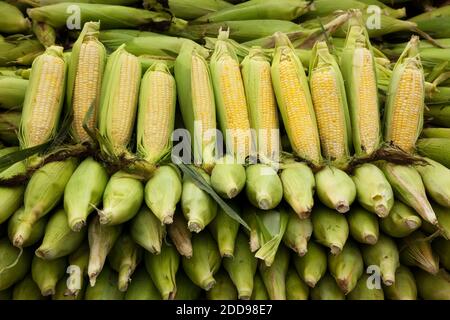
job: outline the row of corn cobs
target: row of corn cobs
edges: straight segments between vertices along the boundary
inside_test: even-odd
[[[450,6],[441,1],[315,0],[252,0],[237,4],[219,0],[144,0],[87,1],[23,0],[0,2],[0,117],[0,139],[5,145],[0,151],[0,299],[295,299],[450,299],[450,203],[450,48]],[[177,147],[171,137],[176,128],[187,128],[191,140],[181,156],[171,157]],[[222,157],[216,120],[230,152]],[[187,156],[195,165],[178,163]],[[422,13],[408,20],[399,19]]]

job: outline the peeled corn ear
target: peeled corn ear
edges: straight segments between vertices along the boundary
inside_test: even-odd
[[[381,130],[376,71],[374,57],[368,34],[360,15],[350,19],[348,32],[344,48],[340,56],[340,64],[347,94],[348,104],[350,111],[353,136],[353,144],[355,149],[355,153],[359,156],[370,155],[379,147],[381,135]]]
[[[157,62],[150,67],[144,75],[142,79],[139,100],[139,107],[137,133],[138,153],[146,160],[152,164],[156,163],[169,153],[172,146],[171,137],[174,127],[174,122],[176,95],[175,79],[171,74],[167,65],[163,62]]]
[[[104,46],[98,39],[100,24],[99,22],[86,22],[78,39],[73,46],[68,70],[67,91],[67,95],[66,102],[69,108],[73,113],[72,134],[75,141],[83,142],[91,139],[83,127],[84,119],[92,107],[92,113],[87,122],[89,129],[93,131],[96,125],[100,100],[100,94],[104,69],[106,61],[106,52]]]
[[[250,152],[251,138],[250,124],[247,109],[247,103],[245,95],[244,85],[240,70],[238,58],[232,46],[228,41],[229,31],[224,31],[220,29],[219,34],[210,63],[214,91],[218,113],[218,117],[228,150],[242,162]]]
[[[101,148],[104,153],[114,156],[118,156],[127,152],[127,147],[130,142],[133,131],[136,116],[138,95],[141,73],[141,67],[138,58],[133,55],[126,52],[123,45],[110,55],[106,67],[102,88],[100,104],[99,130],[102,138]]]
[[[424,108],[425,90],[425,84],[424,73],[418,49],[419,43],[419,37],[413,36],[395,65],[389,86],[387,95],[385,117],[384,123],[385,127],[385,134],[384,138],[386,142],[390,143],[406,152],[410,152],[414,151],[417,139],[422,129]]]
[[[64,99],[66,75],[66,62],[63,56],[63,47],[56,46],[52,46],[46,49],[45,53],[35,59],[33,65],[23,107],[21,124],[20,129],[20,140],[21,148],[28,148],[42,144],[50,140],[55,136],[57,129]]]
[[[322,150],[324,157],[336,162],[337,165],[344,165],[347,161],[350,155],[351,139],[351,129],[344,83],[341,72],[335,58],[329,51],[327,44],[323,41],[319,41],[314,45],[309,71],[309,78],[312,98],[320,135]]]
[[[297,56],[290,41],[286,35],[282,33],[275,33],[276,47],[271,68],[271,73],[274,91],[290,143],[294,152],[300,157],[317,165],[321,163],[320,144],[319,135],[314,110],[307,80],[302,63]]]
[[[175,62],[175,76],[177,84],[178,98],[183,121],[191,136],[195,163],[199,163],[207,172],[211,171],[214,164],[216,133],[216,117],[214,93],[212,83],[211,74],[208,64],[195,44],[187,41],[181,48],[180,52]]]

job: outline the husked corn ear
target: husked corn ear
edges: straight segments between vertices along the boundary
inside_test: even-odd
[[[99,22],[87,22],[72,49],[71,59],[68,71],[67,98],[67,103],[73,112],[72,135],[76,142],[83,142],[91,139],[83,127],[83,123],[88,112],[92,107],[92,113],[87,121],[87,125],[92,132],[96,126],[100,97],[101,86],[106,59],[106,54],[104,46],[98,39],[100,24]]]
[[[111,152],[117,155],[125,153],[133,132],[134,124],[136,116],[138,94],[141,75],[141,67],[138,58],[133,55],[126,52],[123,45],[108,57],[102,88],[100,107],[99,130],[104,142],[101,147],[105,153]]]
[[[425,88],[424,72],[422,66],[418,49],[419,41],[418,37],[413,36],[395,65],[389,86],[387,95],[385,117],[385,141],[391,143],[406,152],[413,152],[417,139],[422,129],[424,108]]]
[[[211,76],[207,62],[194,44],[187,42],[181,48],[180,52],[175,62],[175,75],[177,86],[179,104],[184,124],[189,131],[191,136],[195,163],[201,164],[206,171],[210,172],[214,164],[216,133],[216,118],[214,94]]]
[[[231,153],[240,159],[244,159],[249,154],[251,143],[251,139],[250,124],[247,109],[247,104],[244,87],[239,65],[239,61],[233,48],[228,42],[228,37],[229,31],[220,30],[213,55],[212,54],[210,65],[220,125],[227,145],[227,149],[231,149]]]
[[[51,46],[40,56],[34,60],[23,107],[20,131],[20,140],[22,148],[27,148],[39,145],[44,143],[51,139],[56,133],[61,112],[64,99],[66,71],[66,63],[63,56],[63,48],[58,46]]]
[[[379,147],[381,135],[380,113],[379,111],[377,81],[374,57],[368,34],[366,29],[359,17],[355,17],[350,21],[350,25],[343,51],[340,57],[340,64],[347,94],[348,104],[350,111],[351,121],[353,136],[353,143],[356,155],[362,156],[371,154]]]
[[[175,79],[171,74],[167,65],[162,62],[157,62],[151,66],[143,76],[141,84],[141,92],[139,98],[139,107],[137,133],[138,153],[144,158],[151,163],[156,163],[170,151],[172,145],[171,141],[171,137],[174,127],[174,120],[176,100],[176,90]]]
[[[340,163],[345,162],[350,155],[349,151],[351,139],[351,134],[348,110],[344,84],[341,73],[334,57],[329,51],[326,42],[322,41],[316,43],[313,49],[309,72],[309,76],[312,99],[317,120],[323,154],[327,158]]]
[[[254,131],[254,135],[257,151],[262,161],[267,160],[277,161],[279,156],[280,146],[279,128],[276,101],[272,85],[270,60],[264,55],[261,49],[257,48],[252,48],[242,62],[242,71],[251,127]]]
[[[292,46],[287,36],[282,33],[276,33],[276,47],[271,69],[272,80],[274,90],[278,104],[290,143],[294,152],[300,157],[305,159],[317,165],[321,162],[320,145],[319,135],[311,97],[307,79],[303,67]]]

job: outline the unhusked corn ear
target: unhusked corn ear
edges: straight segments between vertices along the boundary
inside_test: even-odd
[[[17,233],[25,222],[26,225],[26,216],[24,212],[24,208],[22,207],[16,211],[11,217],[8,222],[7,229],[9,240],[13,243]],[[47,218],[46,217],[39,219],[34,225],[33,223],[32,229],[30,235],[27,240],[23,242],[22,247],[28,247],[33,245],[40,241],[44,235],[47,222]]]
[[[57,162],[51,162],[38,169],[31,178],[26,188],[24,198],[24,217],[21,224],[16,233],[12,241],[15,246],[20,247],[27,241],[32,231],[32,227],[38,220],[50,212],[59,202],[63,195],[65,187],[79,162],[75,158],[70,158],[66,160]]]
[[[162,158],[169,153],[172,146],[171,134],[174,128],[174,122],[176,98],[176,91],[175,80],[168,67],[164,62],[156,62],[147,71],[142,78],[139,99],[138,126],[137,127],[137,148],[138,152],[144,159],[153,164],[157,163]]]
[[[283,236],[283,241],[286,246],[290,248],[300,256],[304,256],[307,252],[307,245],[310,238],[312,234],[312,223],[309,218],[305,218],[301,219],[292,209],[288,209],[289,216],[289,220],[287,224],[286,230]]]
[[[340,65],[345,85],[350,112],[353,137],[353,145],[357,156],[371,155],[380,145],[381,134],[380,111],[379,112],[377,81],[374,55],[367,31],[360,16],[351,18],[344,47],[340,57]]]
[[[15,285],[12,291],[12,296],[7,299],[12,298],[12,300],[45,300],[46,298],[42,296],[39,288],[32,278],[30,274]]]
[[[286,285],[285,281],[287,272],[289,267],[290,255],[288,250],[285,246],[280,246],[277,251],[275,257],[273,264],[269,266],[263,263],[260,263],[259,268],[260,273],[268,292],[268,294],[271,300],[286,300]]]
[[[254,282],[254,286],[250,300],[268,300],[269,298],[268,294],[263,281],[258,271],[255,275],[253,282]]]
[[[242,161],[250,154],[251,138],[250,124],[247,109],[247,103],[245,95],[245,91],[239,65],[239,61],[233,47],[228,41],[229,31],[220,30],[213,54],[212,53],[210,64],[212,79],[218,114],[221,129],[224,136],[228,151]]]
[[[414,277],[410,270],[406,267],[401,265],[397,270],[395,275],[396,281],[393,285],[389,286],[383,286],[384,295],[385,294],[387,299],[392,300],[417,300],[417,291],[416,282]]]
[[[426,190],[430,197],[436,202],[442,206],[450,208],[450,169],[447,168],[439,163],[428,158],[424,158],[429,164],[424,166],[416,165],[415,168],[420,174]],[[441,151],[445,152],[444,150]]]
[[[19,256],[20,250],[14,247],[6,237],[5,237],[0,240],[0,255],[3,259],[0,259],[0,269],[3,270],[0,276],[0,290],[4,290],[9,288],[17,282],[21,280],[28,273],[31,261],[32,256],[30,251],[26,250],[23,251],[22,255]]]
[[[206,292],[206,298],[209,300],[237,300],[238,296],[236,288],[228,275],[222,268],[215,276],[216,283],[210,290]]]
[[[161,296],[147,271],[142,267],[138,267],[137,271],[133,274],[133,278],[125,294],[125,300],[160,300]]]
[[[422,130],[421,136],[425,138],[441,138],[450,139],[450,128],[426,128]]]
[[[331,254],[338,255],[342,250],[347,240],[349,232],[348,224],[346,218],[340,213],[320,205],[314,208],[312,213],[313,233],[316,240],[319,243],[330,248]]]
[[[380,220],[380,226],[383,232],[391,237],[400,238],[405,237],[422,226],[422,220],[411,207],[409,207],[401,202],[396,200],[389,215],[386,217]]]
[[[216,240],[221,257],[229,258],[233,258],[236,239],[238,233],[239,227],[239,223],[235,220],[230,217],[222,208],[219,208],[216,216],[214,220],[209,224],[209,228],[211,233],[215,240]]]
[[[64,99],[66,76],[66,63],[63,54],[63,48],[58,46],[51,46],[41,55],[34,60],[23,106],[20,135],[21,148],[28,148],[42,144],[53,138],[57,130]]]
[[[173,222],[167,226],[167,232],[169,236],[176,248],[180,255],[188,258],[192,257],[193,252],[191,240],[192,235],[188,228],[186,220],[183,215],[179,212],[179,213],[175,214],[173,218]]]
[[[142,206],[137,215],[133,219],[130,224],[130,233],[134,241],[149,252],[156,255],[160,254],[163,243],[163,240],[166,234],[166,229],[165,225],[161,223],[158,219],[146,206]]]
[[[382,288],[377,287],[369,288],[367,284],[370,280],[369,275],[367,274],[363,274],[357,283],[355,288],[347,296],[347,300],[384,300],[384,293]]]
[[[31,271],[32,277],[38,286],[43,296],[55,295],[56,284],[64,275],[66,264],[66,260],[63,258],[52,260],[46,260],[42,259],[37,256],[34,256],[31,267]]]
[[[143,2],[144,8],[156,10],[167,9],[175,16],[182,19],[191,20],[205,15],[211,12],[215,12],[233,6],[232,4],[226,1],[222,0],[172,0],[168,1],[162,0],[144,0]]]
[[[11,2],[11,4],[5,1],[0,1],[0,9],[2,13],[2,20],[0,24],[0,32],[9,34],[22,33],[28,33],[30,26],[30,21],[26,18],[24,16],[20,10],[15,6]]]
[[[202,293],[202,289],[193,283],[187,276],[183,270],[180,270],[176,275],[177,292],[175,296],[176,301],[177,300],[195,300],[199,298]]]
[[[350,235],[354,239],[360,243],[367,244],[374,244],[378,241],[379,233],[379,225],[378,221],[377,216],[362,208],[358,206],[353,206],[347,214],[347,219],[349,226]]]
[[[322,41],[316,43],[313,49],[309,72],[309,78],[312,98],[318,126],[323,155],[327,158],[333,161],[340,165],[344,165],[350,155],[351,133],[350,122],[343,78],[334,56],[330,53],[326,42]]]
[[[394,145],[406,152],[410,152],[414,151],[417,139],[422,129],[424,108],[425,90],[425,85],[424,72],[422,66],[418,49],[419,43],[419,37],[413,36],[395,65],[388,88],[384,123],[385,127],[385,141]]]
[[[297,56],[290,41],[286,35],[282,33],[276,33],[276,47],[272,63],[271,70],[272,82],[278,105],[288,137],[294,153],[300,157],[317,165],[321,162],[320,141],[313,105],[307,80],[302,63]]]
[[[245,185],[246,181],[246,176],[245,167],[241,164],[237,163],[236,159],[233,156],[227,155],[222,158],[217,160],[215,165],[211,173],[211,185],[214,189],[221,197],[231,199],[237,196],[241,192]]]
[[[309,292],[309,288],[300,278],[296,271],[290,266],[286,275],[286,290],[287,300],[308,300]]]
[[[327,271],[327,255],[325,251],[324,247],[318,244],[314,241],[309,241],[307,245],[307,252],[302,256],[297,255],[293,255],[294,265],[300,277],[309,287],[314,288],[319,281]]]
[[[92,286],[87,286],[84,299],[87,300],[123,300],[124,293],[119,290],[117,285],[118,277],[117,273],[112,270],[107,264],[101,272],[98,277],[98,281]]]
[[[312,300],[345,300],[346,298],[344,294],[337,284],[335,280],[331,275],[327,273],[317,284],[317,286],[313,287],[310,294]]]
[[[422,232],[418,230],[406,237],[401,239],[399,245],[400,255],[400,259],[401,263],[407,266],[420,268],[432,274],[436,274],[439,270],[439,257],[432,249],[430,241],[426,235]]]
[[[263,164],[255,164],[247,167],[246,172],[247,181],[246,182],[246,192],[248,200],[256,207],[263,210],[268,210],[273,209],[281,202],[283,195],[283,189],[281,181],[276,171],[271,166]]]
[[[417,269],[414,273],[417,285],[419,296],[427,300],[450,300],[450,274],[442,268],[435,276],[425,271]]]
[[[444,150],[450,150],[450,139],[440,138],[426,138],[422,139],[419,139],[417,143],[417,149],[420,154],[424,156],[432,159],[449,168],[450,168],[450,154],[447,152],[441,152]]]
[[[270,60],[264,55],[262,50],[258,48],[252,48],[242,62],[242,73],[248,108],[250,123],[251,127],[254,131],[252,132],[257,152],[261,161],[264,162],[279,161],[280,143],[278,116],[275,96],[272,85]]]
[[[174,70],[177,85],[178,99],[183,121],[191,136],[191,143],[193,147],[194,158],[194,162],[201,165],[206,171],[211,172],[214,163],[216,136],[216,108],[211,75],[208,64],[196,45],[190,42],[186,42],[181,48],[180,52],[175,62]]]
[[[100,24],[99,22],[86,22],[79,37],[73,46],[68,71],[67,94],[66,103],[73,114],[72,135],[76,142],[84,142],[90,140],[90,137],[83,127],[84,121],[87,120],[87,126],[93,132],[96,127],[100,101],[100,95],[104,70],[106,61],[106,52],[104,46],[98,39]],[[86,119],[86,116],[90,110],[90,116]]]
[[[100,144],[104,153],[113,153],[113,155],[120,155],[127,152],[127,147],[130,142],[133,131],[136,115],[139,86],[141,77],[141,67],[137,57],[125,51],[124,46],[120,46],[115,52],[111,54],[108,60],[102,85],[100,105],[99,130],[104,142]]]

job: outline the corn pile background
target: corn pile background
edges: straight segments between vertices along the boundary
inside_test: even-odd
[[[54,0],[0,1],[0,293],[0,299],[107,299],[316,299],[450,299],[450,33],[450,5],[447,1],[369,0],[255,0],[245,1],[199,0],[130,0],[69,2]],[[172,163],[172,132],[183,127],[190,132],[192,150],[184,150],[195,164]],[[221,129],[230,152],[220,158],[219,137],[214,129]],[[238,133],[232,137],[225,134],[227,130]]]

